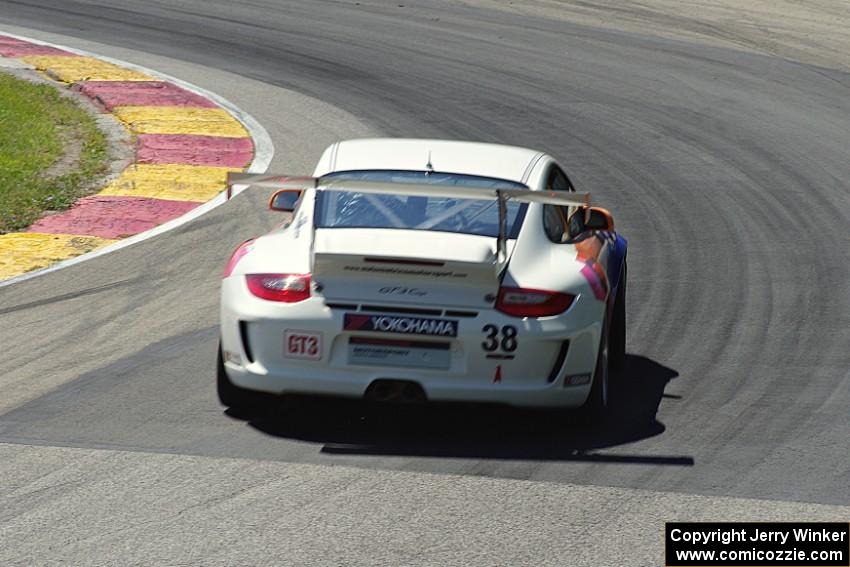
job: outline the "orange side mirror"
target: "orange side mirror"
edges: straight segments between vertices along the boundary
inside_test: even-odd
[[[589,207],[586,209],[585,224],[585,228],[591,230],[614,231],[614,221],[613,217],[609,211],[603,208],[597,207]]]
[[[273,194],[269,202],[269,209],[274,211],[287,212],[293,212],[298,204],[302,191],[297,189],[281,189]]]

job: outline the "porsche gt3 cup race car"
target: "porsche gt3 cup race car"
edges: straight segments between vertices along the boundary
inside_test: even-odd
[[[534,150],[482,143],[405,139],[366,139],[335,143],[324,152],[311,178],[276,175],[230,174],[229,183],[274,188],[270,209],[292,213],[286,225],[239,245],[226,265],[221,294],[221,343],[218,366],[218,392],[222,403],[233,408],[250,404],[256,393],[327,395],[374,400],[488,402],[530,407],[586,408],[602,413],[609,400],[609,369],[623,363],[625,343],[626,241],[614,231],[612,216],[605,210],[590,206],[588,193],[576,193],[567,175],[552,157]]]

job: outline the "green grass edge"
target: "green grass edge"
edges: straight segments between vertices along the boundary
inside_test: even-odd
[[[19,231],[27,227],[40,218],[45,211],[60,211],[68,209],[74,202],[99,188],[93,186],[95,180],[107,171],[109,156],[108,140],[98,127],[95,117],[76,101],[57,92],[62,87],[31,82],[0,71],[0,234]],[[73,138],[80,142],[80,156],[69,172],[50,178],[44,175],[65,152],[63,141]]]

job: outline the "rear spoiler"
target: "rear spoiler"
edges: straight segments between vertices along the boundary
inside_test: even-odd
[[[520,202],[570,206],[590,206],[590,194],[564,191],[539,191],[509,187],[493,187],[481,188],[447,185],[385,182],[330,178],[305,177],[271,174],[254,174],[234,172],[227,172],[227,198],[231,198],[233,185],[266,187],[274,190],[289,189],[303,190],[310,189],[377,194],[427,196],[436,196],[450,198],[497,200],[499,208],[499,231],[497,243],[497,262],[501,265],[506,260],[507,222],[507,202],[511,200]]]

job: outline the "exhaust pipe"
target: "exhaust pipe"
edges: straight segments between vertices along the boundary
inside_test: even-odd
[[[415,382],[402,380],[379,379],[372,382],[367,389],[363,397],[369,401],[381,403],[400,403],[405,404],[420,403],[426,401],[427,397],[422,386]]]

